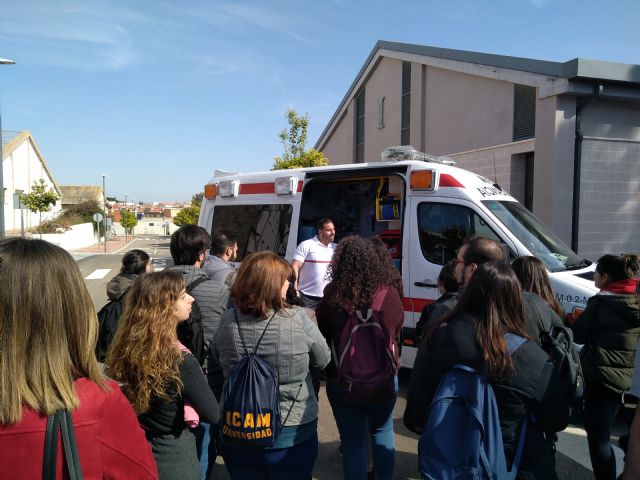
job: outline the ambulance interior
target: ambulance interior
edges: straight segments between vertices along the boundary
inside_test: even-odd
[[[315,223],[321,218],[327,217],[333,220],[336,230],[335,242],[350,235],[359,235],[366,238],[378,235],[385,244],[396,266],[401,270],[401,234],[402,218],[405,200],[404,195],[405,187],[403,178],[398,175],[389,174],[352,178],[317,178],[305,184],[302,194],[298,235],[298,243],[315,236]]]

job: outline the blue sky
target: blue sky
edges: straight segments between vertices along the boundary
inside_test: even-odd
[[[267,170],[282,150],[277,134],[286,126],[284,111],[290,107],[310,116],[308,148],[313,146],[378,39],[562,62],[578,57],[640,65],[640,0],[494,0],[354,1],[344,0],[230,1],[194,0],[64,1],[0,0],[0,57],[16,60],[16,65],[0,67],[0,106],[4,130],[30,130],[59,184],[101,184],[102,173],[107,173],[107,195],[139,201],[181,201],[202,190],[215,169],[246,171]]]

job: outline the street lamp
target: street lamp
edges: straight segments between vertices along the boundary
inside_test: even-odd
[[[107,221],[106,198],[105,181],[105,177],[109,174],[102,174],[103,196],[103,215],[104,237],[104,253],[108,252],[107,251]]]
[[[128,210],[128,204],[127,200],[128,194],[126,193],[124,194],[125,198],[125,210],[129,211]],[[128,243],[128,227],[125,226],[125,242]]]
[[[5,235],[5,223],[4,208],[5,204],[4,195],[3,167],[4,158],[3,157],[2,121],[1,112],[0,110],[0,238],[3,238]],[[0,65],[12,65],[16,63],[11,60],[2,58],[0,56]]]

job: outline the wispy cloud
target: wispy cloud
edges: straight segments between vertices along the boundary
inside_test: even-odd
[[[28,58],[34,63],[72,67],[91,70],[96,69],[120,69],[135,62],[137,57],[132,44],[128,28],[121,19],[116,18],[96,4],[91,9],[83,4],[60,4],[33,2],[26,2],[12,9],[5,9],[1,26],[4,38],[10,38],[16,50],[22,50],[20,56]]]

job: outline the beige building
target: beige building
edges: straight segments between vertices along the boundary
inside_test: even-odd
[[[102,187],[98,186],[85,186],[61,185],[59,187],[62,194],[61,202],[62,202],[62,210],[89,202],[95,202],[102,208],[104,208],[104,200]]]
[[[586,258],[595,259],[604,252],[640,252],[640,73],[640,66],[589,60],[579,58],[561,63],[390,42],[378,41],[315,146],[334,164],[380,161],[380,151],[389,146],[411,145],[423,152],[452,157],[460,167],[474,171],[497,182],[552,228],[568,244]]]

